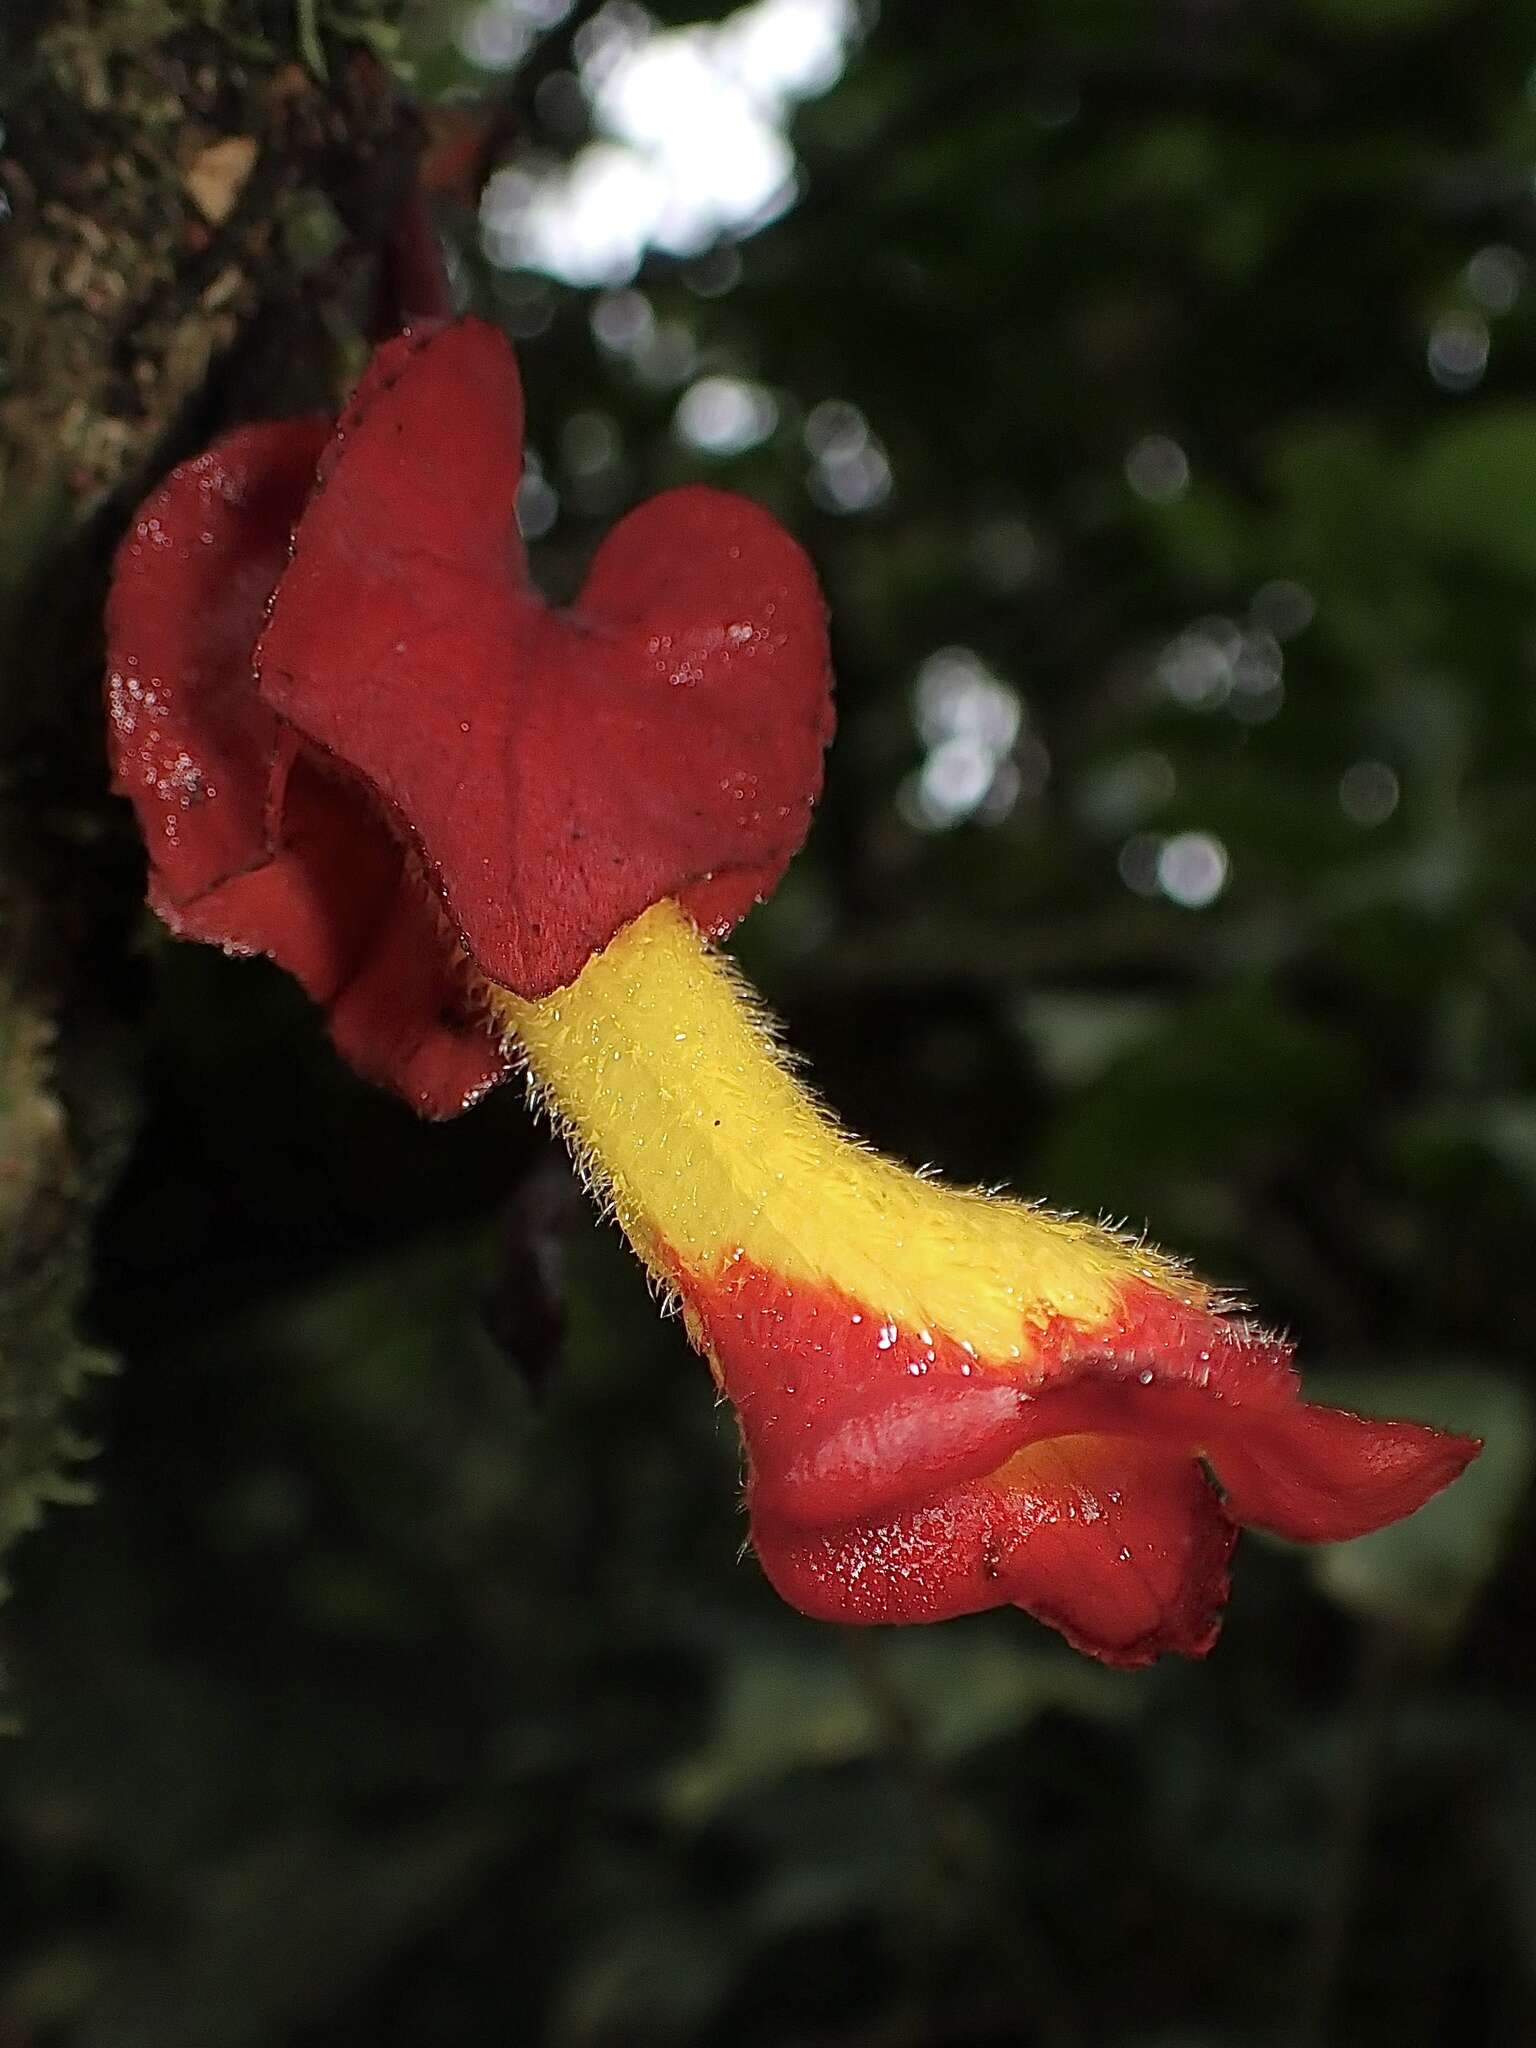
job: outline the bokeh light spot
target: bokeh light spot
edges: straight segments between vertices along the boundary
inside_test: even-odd
[[[777,400],[766,387],[737,378],[711,375],[692,384],[680,400],[673,423],[678,437],[688,445],[711,455],[730,456],[759,445],[771,436],[780,415]]]
[[[1393,815],[1400,801],[1400,785],[1398,776],[1390,766],[1378,760],[1363,759],[1353,763],[1343,772],[1338,785],[1338,801],[1345,815],[1355,824],[1368,828],[1380,825]]]
[[[930,656],[919,670],[914,692],[915,718],[920,735],[929,746],[938,746],[957,738],[973,739],[998,756],[1010,750],[1020,730],[1023,713],[1018,693],[998,678],[972,650],[950,646]]]
[[[1441,389],[1454,393],[1472,390],[1481,380],[1489,363],[1490,339],[1487,323],[1480,315],[1458,312],[1445,314],[1435,322],[1431,330],[1426,355],[1430,375]]]
[[[1504,244],[1491,244],[1477,251],[1467,263],[1465,277],[1468,290],[1484,312],[1495,317],[1512,311],[1522,289],[1527,268],[1525,258],[1516,250]]]
[[[1131,835],[1122,843],[1117,861],[1117,868],[1123,883],[1136,894],[1149,897],[1155,895],[1159,889],[1158,866],[1164,842],[1160,835],[1143,832]]]
[[[1159,504],[1171,503],[1183,496],[1189,486],[1190,466],[1185,452],[1178,442],[1163,434],[1150,434],[1137,441],[1129,451],[1125,463],[1125,473],[1131,488],[1146,501]]]
[[[758,0],[717,22],[664,30],[630,0],[610,0],[574,37],[574,56],[597,135],[567,166],[524,175],[518,189],[491,180],[481,209],[485,247],[493,263],[545,272],[575,286],[619,286],[632,279],[649,248],[699,258],[724,241],[750,234],[784,212],[796,196],[797,168],[786,130],[795,104],[827,91],[840,76],[859,22],[850,0]],[[501,69],[520,60],[537,25],[497,0],[473,16],[465,32],[478,46],[505,48]]]
[[[1312,622],[1316,612],[1315,600],[1305,585],[1292,578],[1274,578],[1261,585],[1254,594],[1250,607],[1250,618],[1255,626],[1269,632],[1282,642],[1299,634]]]
[[[1026,719],[1020,694],[994,673],[977,653],[963,646],[939,649],[920,666],[913,690],[914,723],[928,751],[922,767],[904,783],[897,801],[907,822],[924,831],[944,830],[970,817],[984,824],[1000,823],[1027,789],[1036,794],[1049,773],[1049,757],[1038,741],[1026,740],[1023,761],[1012,757]]]
[[[559,495],[544,474],[541,462],[535,450],[528,450],[525,455],[524,473],[518,488],[516,503],[516,513],[519,529],[525,540],[539,540],[552,529],[558,519],[560,508]]]
[[[594,337],[602,348],[619,355],[635,355],[654,335],[657,323],[650,303],[641,292],[631,289],[604,293],[593,301],[590,320]]]
[[[1225,703],[1233,687],[1235,663],[1243,644],[1243,636],[1233,621],[1223,618],[1207,618],[1179,634],[1164,649],[1157,662],[1156,675],[1161,688],[1178,703],[1190,709],[1214,709]]]
[[[1156,860],[1156,879],[1162,893],[1181,907],[1194,909],[1203,908],[1215,901],[1225,887],[1229,872],[1229,857],[1223,843],[1212,834],[1200,831],[1189,831],[1174,835],[1163,843]]]

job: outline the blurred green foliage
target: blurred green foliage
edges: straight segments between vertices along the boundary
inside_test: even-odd
[[[890,1151],[1147,1226],[1255,1302],[1361,1403],[1486,1430],[1488,1463],[1417,1522],[1319,1561],[1245,1542],[1226,1634],[1207,1666],[1107,1675],[1009,1614],[857,1645],[783,1611],[741,1555],[733,1433],[675,1325],[658,1324],[637,1269],[575,1203],[511,1089],[456,1126],[426,1131],[339,1069],[304,1003],[266,967],[153,943],[140,1144],[100,1234],[91,1332],[128,1364],[89,1407],[101,1501],[24,1546],[5,1642],[28,1732],[0,1761],[0,2040],[9,2048],[390,2048],[393,2043],[885,2048],[970,2043],[1526,2042],[1536,2036],[1536,1801],[1529,1380],[1536,1321],[1536,295],[1525,281],[1536,232],[1536,18],[1516,0],[948,7],[884,0],[835,86],[797,115],[798,202],[733,252],[648,259],[633,284],[580,290],[489,261],[468,208],[442,207],[466,297],[518,336],[545,498],[535,571],[560,595],[625,504],[698,476],[762,497],[805,538],[831,596],[842,724],[810,847],[737,944],[838,1110]],[[573,156],[590,132],[571,56],[592,6],[551,22],[496,76],[455,53],[456,14],[422,5],[409,31],[423,87],[495,100],[498,160],[536,176]],[[943,724],[917,686],[947,649],[1014,695],[1020,723],[971,816],[934,811]],[[711,376],[769,392],[772,430],[731,454],[678,431],[683,394]],[[840,505],[824,459],[838,432],[884,451],[890,489]],[[604,342],[616,309],[664,348]]]

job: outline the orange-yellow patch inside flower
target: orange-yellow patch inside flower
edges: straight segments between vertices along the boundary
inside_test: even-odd
[[[675,905],[663,902],[628,926],[567,988],[538,1003],[491,991],[493,1013],[525,1048],[538,1085],[591,1175],[610,1193],[619,1223],[662,1278],[717,1273],[740,1259],[796,1282],[832,1288],[905,1329],[940,1331],[987,1363],[1027,1363],[1034,1343],[1053,1317],[1092,1326],[1112,1315],[1124,1283],[1149,1280],[1194,1307],[1207,1303],[1207,1291],[1168,1262],[1081,1220],[1057,1217],[1023,1203],[952,1189],[883,1159],[849,1137],[795,1079],[744,982]]]

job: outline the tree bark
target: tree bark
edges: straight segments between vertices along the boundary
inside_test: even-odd
[[[418,151],[417,125],[375,52],[394,32],[388,9],[347,13],[349,41],[326,35],[316,0],[47,0],[0,30],[0,212],[0,1559],[51,1501],[80,1497],[79,1444],[67,1416],[83,1381],[108,1361],[79,1335],[92,1211],[110,1186],[133,1124],[133,939],[142,898],[141,858],[126,808],[108,795],[100,707],[102,601],[115,537],[141,493],[168,466],[234,420],[325,405],[363,357],[378,300],[381,254]]]

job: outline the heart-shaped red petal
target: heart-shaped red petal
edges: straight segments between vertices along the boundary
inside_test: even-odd
[[[337,1046],[364,1076],[393,1087],[425,1115],[450,1115],[474,1101],[506,1069],[505,1057],[484,1026],[465,1012],[466,988],[431,897],[365,792],[298,745],[255,691],[251,656],[271,592],[288,559],[290,538],[331,431],[329,421],[303,420],[245,427],[178,469],[142,504],[117,559],[108,609],[108,732],[115,786],[134,803],[148,851],[150,904],[178,934],[275,959],[326,1009]]]
[[[534,998],[568,983],[617,930],[661,897],[679,896],[703,926],[719,935],[775,883],[806,832],[832,722],[824,605],[806,556],[769,515],[740,498],[699,487],[669,492],[638,508],[605,541],[574,611],[552,612],[529,583],[513,516],[521,458],[521,404],[515,362],[501,334],[467,320],[417,339],[364,381],[327,459],[328,479],[307,508],[257,656],[260,689],[275,711],[365,779],[411,830],[474,963],[488,978]]]

